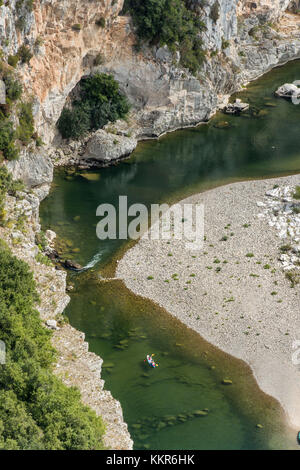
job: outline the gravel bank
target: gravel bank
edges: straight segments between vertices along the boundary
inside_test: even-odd
[[[187,251],[182,241],[150,241],[142,239],[120,259],[116,273],[134,293],[153,300],[220,349],[249,363],[261,389],[278,400],[286,411],[291,425],[300,428],[300,367],[292,364],[293,341],[300,340],[300,294],[299,283],[292,288],[290,280],[285,275],[293,262],[295,270],[299,272],[297,249],[300,239],[299,214],[290,208],[299,202],[290,197],[296,185],[300,185],[300,175],[289,177],[238,183],[225,186],[192,196],[180,203],[205,203],[205,232],[206,240],[201,251]],[[284,245],[288,245],[289,258],[283,258],[280,249]],[[285,229],[291,223],[291,230]]]

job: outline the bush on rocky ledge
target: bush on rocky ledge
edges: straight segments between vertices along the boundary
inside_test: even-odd
[[[167,45],[171,51],[179,50],[181,54],[181,65],[187,68],[195,74],[200,67],[204,59],[205,55],[202,45],[200,34],[205,28],[204,24],[196,13],[192,11],[188,8],[188,1],[176,0],[148,0],[146,3],[139,0],[125,0],[123,12],[129,12],[132,16],[138,37],[142,41],[146,41],[152,44]]]
[[[71,108],[65,107],[57,123],[57,126],[63,138],[71,138],[78,139],[90,130],[96,130],[101,128],[109,122],[114,122],[125,117],[130,108],[127,98],[120,92],[118,83],[114,79],[112,75],[102,74],[98,74],[82,79],[80,83],[80,99],[73,100]]]

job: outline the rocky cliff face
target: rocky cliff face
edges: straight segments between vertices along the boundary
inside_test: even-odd
[[[123,0],[113,0],[81,2],[74,0],[35,0],[32,12],[27,0],[20,2],[13,0],[0,6],[0,39],[5,54],[15,54],[21,44],[29,45],[34,53],[29,65],[22,65],[19,70],[28,91],[34,94],[35,102],[35,117],[38,131],[46,143],[52,143],[55,133],[55,125],[69,93],[84,75],[96,70],[113,73],[133,105],[133,119],[136,137],[157,136],[169,130],[194,124],[209,118],[227,95],[238,89],[241,84],[253,79],[275,66],[300,56],[300,17],[286,12],[289,6],[293,9],[298,0],[261,0],[254,2],[243,0],[195,0],[191,2],[200,14],[207,28],[203,36],[204,46],[207,52],[207,59],[198,76],[194,77],[185,70],[181,70],[176,61],[166,48],[145,49],[139,53],[134,52],[135,37],[130,17],[118,16],[123,6]],[[101,66],[95,66],[95,58],[101,54]],[[210,14],[216,3],[218,15]]]

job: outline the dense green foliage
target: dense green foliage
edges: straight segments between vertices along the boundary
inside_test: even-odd
[[[0,449],[102,449],[103,421],[91,410],[82,404],[79,392],[74,388],[68,388],[53,374],[52,369],[55,353],[50,342],[51,333],[43,327],[39,315],[34,306],[38,299],[32,274],[27,264],[12,256],[8,250],[0,246],[0,338],[6,344],[6,364],[0,366]],[[0,172],[0,186],[3,185]]]
[[[57,126],[63,138],[78,138],[85,134],[87,131],[101,128],[109,121],[113,122],[120,118],[124,118],[130,109],[129,104],[125,96],[120,92],[118,83],[114,80],[113,76],[104,74],[96,74],[81,80],[80,87],[80,98],[73,101],[71,108],[64,108],[60,118],[58,121]]]
[[[187,7],[187,3],[183,0],[147,0],[147,2],[142,2],[139,0],[125,0],[124,11],[129,11],[132,16],[135,25],[137,29],[137,34],[140,40],[145,40],[152,44],[168,45],[171,50],[179,49],[181,53],[181,64],[195,74],[204,60],[204,52],[202,48],[202,42],[198,34],[204,30],[205,26],[200,20],[198,16]]]
[[[72,109],[64,108],[57,124],[59,130],[63,138],[72,138],[77,139],[89,131],[90,127],[90,119],[89,110],[82,105],[75,105]]]
[[[19,80],[15,78],[12,74],[8,74],[4,79],[4,80],[6,87],[6,95],[9,100],[14,101],[20,99],[23,90],[22,89],[22,85]]]
[[[17,129],[17,138],[25,144],[29,143],[33,136],[34,132],[34,122],[32,108],[32,102],[20,102],[19,117],[19,125]]]
[[[220,6],[218,0],[216,0],[211,9],[210,16],[215,23],[216,23],[220,16]]]
[[[13,160],[17,158],[19,154],[19,152],[15,145],[15,132],[12,123],[8,119],[0,120],[0,162],[4,158],[8,160]]]
[[[34,129],[34,121],[32,109],[32,100],[26,101],[21,101],[23,90],[22,85],[15,72],[4,62],[0,60],[0,78],[4,81],[6,89],[6,103],[0,105],[0,162],[4,159],[13,160],[19,157],[19,146],[17,141],[25,145],[31,142],[34,137],[37,145],[41,145],[42,143]],[[14,122],[20,121],[17,130]]]

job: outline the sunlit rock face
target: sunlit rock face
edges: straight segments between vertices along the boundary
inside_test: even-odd
[[[35,2],[33,11],[28,11],[23,6],[17,14],[16,1],[12,0],[9,5],[0,7],[0,37],[5,55],[15,54],[21,44],[29,45],[35,54],[28,65],[18,66],[26,90],[34,96],[34,112],[38,132],[46,144],[52,143],[57,134],[55,125],[69,94],[83,76],[96,71],[112,73],[131,102],[135,137],[156,136],[170,130],[198,123],[209,118],[226,99],[243,84],[259,76],[275,66],[300,56],[299,16],[285,11],[299,0],[261,0],[254,2],[243,0],[209,0],[205,2],[191,0],[190,5],[200,16],[206,27],[202,35],[206,58],[196,77],[180,67],[180,55],[170,53],[166,47],[144,47],[137,53],[134,47],[136,40],[131,19],[127,16],[120,16],[124,0],[115,0],[79,2],[75,0],[41,0]]]
[[[107,0],[103,2],[96,0],[90,0],[86,2],[79,2],[75,0],[42,0],[34,2],[34,11],[29,11],[24,7],[17,11],[16,6],[16,0],[11,0],[8,5],[0,7],[0,37],[5,54],[15,54],[21,44],[25,44],[31,47],[35,53],[30,62],[30,66],[24,65],[20,71],[26,88],[29,92],[33,93],[35,100],[35,112],[39,131],[45,140],[49,141],[53,136],[51,128],[58,118],[66,98],[71,90],[85,73],[89,73],[94,59],[99,52],[105,52],[108,56],[112,56],[116,47],[112,42],[111,34],[112,27],[123,4],[123,0]],[[93,61],[84,60],[90,53]],[[116,45],[119,39],[115,36]],[[22,18],[22,23],[20,28],[20,18]]]

